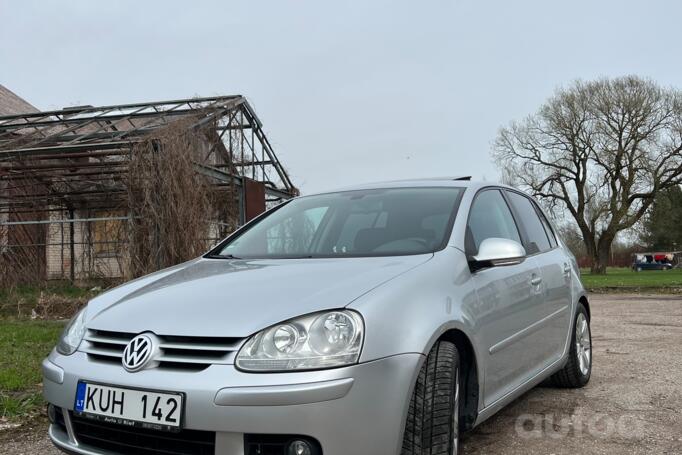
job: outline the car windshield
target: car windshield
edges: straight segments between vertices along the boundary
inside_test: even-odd
[[[360,190],[300,197],[284,205],[258,221],[211,253],[211,257],[263,258],[295,258],[408,255],[429,253],[443,248],[448,238],[463,188],[447,187],[426,187]]]

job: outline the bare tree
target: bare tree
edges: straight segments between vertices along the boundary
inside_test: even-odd
[[[586,252],[592,259],[592,273],[605,274],[613,242],[619,232],[631,228],[644,214],[652,203],[657,192],[682,182],[682,94],[679,90],[663,88],[651,81],[632,76],[622,78],[573,83],[569,88],[559,90],[534,114],[499,131],[493,150],[493,156],[506,181],[528,190],[554,210],[562,210],[575,220],[584,242]]]

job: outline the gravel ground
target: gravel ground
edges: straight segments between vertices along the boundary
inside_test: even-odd
[[[586,388],[579,390],[559,390],[548,388],[537,388],[519,399],[463,438],[464,454],[618,454],[682,454],[682,296],[613,295],[595,295],[591,296],[594,364],[592,379]],[[0,453],[57,455],[45,435],[46,422],[41,420],[17,429],[0,431]]]
[[[560,390],[548,388],[536,388],[464,437],[464,453],[469,454],[619,454],[682,454],[682,296],[611,295],[591,295],[594,367],[590,383],[582,390]]]

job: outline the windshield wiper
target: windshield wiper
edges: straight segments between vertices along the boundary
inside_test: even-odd
[[[220,254],[209,254],[204,257],[215,259],[243,259],[240,257],[238,257],[231,254],[222,255]]]

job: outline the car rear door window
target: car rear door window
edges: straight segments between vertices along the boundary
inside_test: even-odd
[[[515,211],[522,228],[525,233],[527,238],[524,246],[528,254],[534,254],[546,251],[552,248],[547,233],[532,201],[524,195],[511,191],[507,191],[511,204]]]
[[[473,255],[477,254],[479,248],[483,240],[490,238],[503,238],[521,242],[518,230],[511,212],[507,204],[499,190],[484,190],[477,195],[471,207],[467,228],[466,241],[468,254]]]
[[[553,248],[557,246],[558,245],[557,241],[550,224],[542,212],[538,210],[539,216],[546,231],[547,235],[548,236],[551,248]]]

